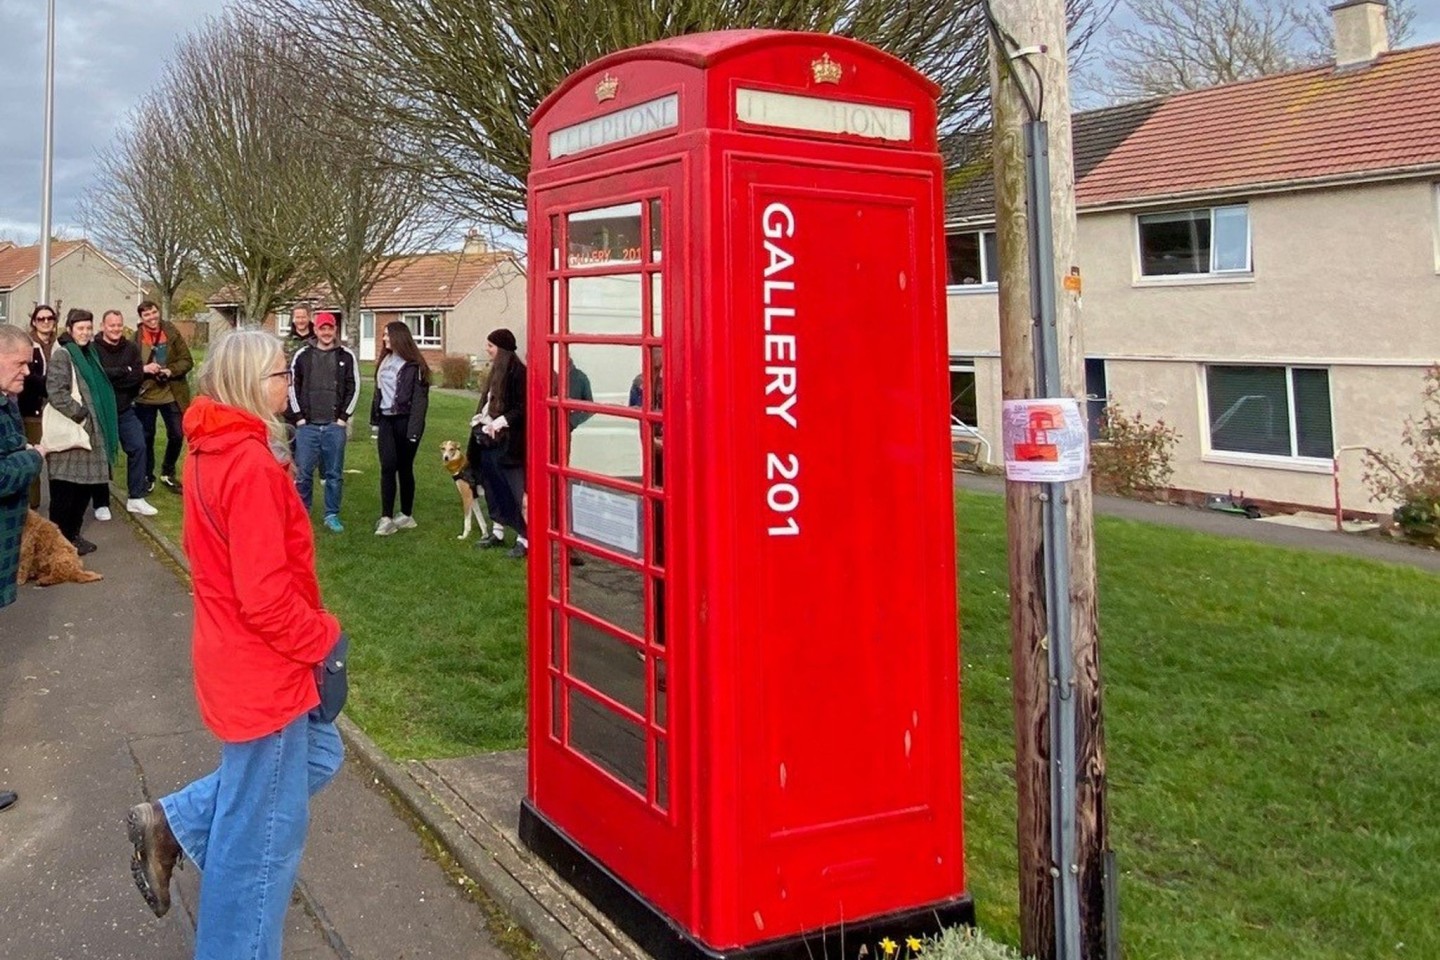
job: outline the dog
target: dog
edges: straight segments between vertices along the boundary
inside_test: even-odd
[[[88,583],[103,579],[101,574],[85,569],[75,546],[66,539],[56,524],[41,517],[33,508],[28,513],[22,536],[19,569],[17,580],[20,585],[35,580],[41,587],[67,583]]]
[[[440,444],[442,463],[454,482],[461,500],[463,521],[463,531],[456,539],[465,540],[470,536],[473,527],[478,526],[481,541],[498,533],[499,525],[495,525],[493,529],[488,529],[486,516],[482,511],[484,496],[475,468],[470,464],[464,451],[456,441],[446,440]]]

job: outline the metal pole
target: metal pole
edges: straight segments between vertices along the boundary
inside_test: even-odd
[[[42,181],[38,303],[50,303],[50,285],[54,128],[54,61],[56,22],[56,0],[48,0],[48,10],[45,77],[44,132],[42,163]]]
[[[1044,564],[1050,682],[1051,747],[1052,855],[1055,869],[1056,960],[1078,960],[1082,957],[1077,844],[1075,671],[1071,617],[1068,536],[1068,497],[1064,483],[1046,483],[1042,497]],[[1048,124],[1040,120],[1024,124],[1027,198],[1036,381],[1040,397],[1063,396],[1057,327]]]

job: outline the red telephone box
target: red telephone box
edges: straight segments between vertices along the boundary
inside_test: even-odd
[[[520,827],[524,840],[656,957],[840,956],[840,945],[923,934],[973,916],[963,868],[954,533],[943,273],[942,166],[936,147],[935,86],[908,66],[866,45],[833,36],[738,30],[676,38],[609,55],[570,76],[534,113],[529,209],[530,768]]]

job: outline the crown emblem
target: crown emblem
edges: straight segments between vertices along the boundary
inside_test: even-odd
[[[618,79],[614,77],[607,72],[598,82],[595,88],[595,95],[598,103],[615,98],[620,84]]]
[[[831,59],[827,52],[820,58],[812,61],[811,68],[815,83],[823,83],[838,84],[842,77],[842,67]]]

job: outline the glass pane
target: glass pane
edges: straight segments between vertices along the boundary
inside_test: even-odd
[[[972,366],[969,370],[951,369],[950,374],[951,400],[951,415],[969,426],[975,426],[977,421],[976,375]]]
[[[946,235],[947,268],[947,285],[976,285],[984,282],[978,233],[969,232]]]
[[[983,231],[981,235],[984,258],[984,283],[997,283],[999,275],[999,262],[997,234],[993,231]]]
[[[559,343],[552,343],[549,348],[551,357],[549,368],[545,373],[547,386],[546,395],[551,398],[556,398],[558,394],[559,377],[557,372],[560,368],[561,356],[561,348]]]
[[[604,630],[571,616],[569,623],[567,671],[569,675],[642,716],[646,713],[645,681],[645,653]]]
[[[561,618],[558,608],[552,608],[550,619],[550,657],[549,662],[551,666],[557,669],[561,669],[562,665],[560,647],[561,649]],[[559,583],[558,575],[554,582]]]
[[[560,514],[562,507],[562,503],[560,495],[560,483],[558,475],[550,474],[549,479],[549,491],[550,497],[548,515],[548,529],[553,532],[558,532],[560,528]]]
[[[554,407],[547,411],[547,417],[549,428],[549,455],[546,463],[552,466],[558,466],[560,462],[560,443],[559,420],[562,412]]]
[[[568,518],[571,535],[638,560],[642,558],[642,522],[641,499],[638,495],[611,490],[597,485],[571,480],[569,484]]]
[[[1140,216],[1138,220],[1140,240],[1141,274],[1147,276],[1208,273],[1210,268],[1210,216],[1208,210]]]
[[[591,391],[593,402],[618,406],[639,406],[639,401],[632,391],[636,377],[641,372],[644,354],[640,346],[576,343],[568,345],[569,360],[583,375]]]
[[[1304,457],[1333,458],[1334,448],[1330,390],[1328,380],[1328,369],[1296,369],[1292,372],[1296,413],[1297,454]]]
[[[655,743],[656,759],[656,806],[662,810],[668,809],[669,794],[668,787],[668,758],[667,741],[663,739],[657,739]]]
[[[661,273],[651,274],[651,294],[652,334],[657,337],[663,336],[663,316],[664,312],[663,281]]]
[[[657,726],[663,729],[668,726],[668,660],[656,657],[653,661],[655,669],[656,682],[655,703],[655,716],[654,721]]]
[[[658,411],[663,409],[663,351],[661,347],[650,347],[649,352],[649,361],[648,368],[650,375],[649,405],[648,409]],[[634,389],[636,385],[632,384],[631,400],[635,400]],[[637,405],[632,402],[632,406]]]
[[[559,280],[552,280],[550,286],[551,314],[551,333],[557,335],[561,332],[560,316],[561,318],[560,285]]]
[[[646,744],[644,730],[640,725],[614,712],[581,691],[571,689],[570,693],[569,744],[575,751],[590,759],[641,795],[647,791]]]
[[[642,274],[623,274],[619,275],[571,277],[568,281],[568,332],[572,334],[592,335],[640,336],[643,332],[643,315],[641,294]]]
[[[573,213],[567,216],[568,265],[572,268],[637,263],[642,260],[641,229],[641,204],[636,202],[621,205]]]
[[[572,468],[592,473],[641,483],[641,430],[639,421],[603,414],[596,414],[573,429],[569,439],[568,465]]]
[[[1250,270],[1248,209],[1245,205],[1216,208],[1213,212],[1214,252],[1214,270],[1219,271],[1246,271]]]
[[[560,239],[560,225],[558,216],[551,216],[549,219],[551,246],[551,269],[559,269],[560,265],[560,257],[559,253]]]
[[[1108,402],[1108,386],[1105,360],[1101,358],[1085,358],[1085,367],[1088,432],[1092,441],[1099,438],[1102,419]]]
[[[650,230],[650,262],[659,262],[662,257],[662,218],[661,214],[662,208],[660,199],[656,198],[649,201]]]
[[[556,543],[550,543],[549,548],[551,552],[551,573],[548,593],[550,598],[558,601],[560,597],[560,580],[561,546]]]
[[[1211,447],[1216,450],[1287,456],[1291,455],[1291,445],[1286,370],[1281,367],[1212,366],[1207,368],[1207,382]]]
[[[609,560],[578,550],[570,552],[569,588],[568,601],[571,605],[608,622],[638,638],[645,638],[643,577],[641,573],[619,565]]]
[[[561,739],[564,727],[562,718],[563,704],[563,689],[559,677],[551,675],[550,684],[551,710],[551,724],[550,735],[556,739]]]
[[[655,578],[652,583],[654,610],[651,622],[652,631],[650,639],[657,646],[663,648],[666,644],[667,621],[666,616],[666,583],[663,579]],[[656,566],[662,565],[663,557],[658,550],[654,561]]]

